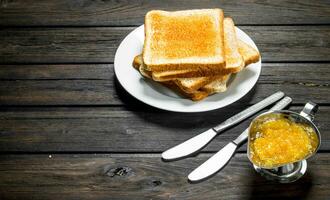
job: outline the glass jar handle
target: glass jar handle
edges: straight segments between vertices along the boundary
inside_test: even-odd
[[[300,115],[312,121],[313,121],[314,117],[314,116],[318,110],[318,105],[315,103],[311,101],[310,101],[306,103],[303,109],[300,113]]]

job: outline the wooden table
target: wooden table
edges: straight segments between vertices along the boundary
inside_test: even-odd
[[[43,1],[27,0],[1,0],[0,5],[0,134],[0,199],[314,199],[330,199],[330,56],[330,2],[319,0],[283,1],[246,1],[186,0],[180,1],[138,1],[47,0]],[[145,13],[152,9],[176,10],[209,7],[219,7],[224,9],[227,16],[232,16],[238,26],[253,38],[260,50],[263,60],[262,74],[255,88],[239,101],[225,108],[205,113],[187,114],[167,112],[150,107],[138,101],[125,92],[115,79],[113,64],[115,52],[122,39],[132,30],[143,23]],[[321,106],[315,121],[319,125],[322,135],[322,145],[316,156],[309,161],[308,172],[303,178],[292,184],[279,184],[265,180],[254,171],[246,156],[246,146],[242,147],[227,167],[211,179],[198,184],[187,183],[187,174],[246,128],[250,119],[222,134],[211,143],[198,156],[174,162],[163,162],[160,157],[161,152],[213,126],[280,89],[294,99],[291,110],[300,111],[307,100],[313,100]]]

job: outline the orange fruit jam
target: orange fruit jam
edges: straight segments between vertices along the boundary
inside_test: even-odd
[[[250,140],[250,144],[249,148],[250,158],[253,163],[261,167],[270,168],[276,167],[301,160],[313,153],[316,149],[319,143],[318,138],[313,128],[306,124],[302,123],[294,122],[284,117],[280,114],[276,114],[271,118],[269,118],[260,123],[251,126],[251,130],[252,134]]]

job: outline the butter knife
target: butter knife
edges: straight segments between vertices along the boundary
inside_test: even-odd
[[[282,98],[284,96],[283,92],[279,91],[252,106],[233,116],[217,126],[206,131],[166,151],[162,153],[162,158],[165,160],[173,160],[184,157],[188,156],[198,151],[207,145],[216,135],[249,117]]]
[[[188,179],[192,182],[195,182],[200,181],[216,173],[226,166],[233,156],[238,148],[243,144],[245,143],[248,138],[248,127],[244,132],[239,135],[236,139],[229,143],[219,151],[197,168],[188,175]],[[293,101],[290,97],[285,97],[269,110],[269,111],[280,110],[284,109],[287,106]]]

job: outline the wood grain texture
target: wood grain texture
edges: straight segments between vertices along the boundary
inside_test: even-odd
[[[330,176],[329,171],[330,165],[328,153],[322,153],[309,160],[309,164],[306,175],[296,183],[288,184],[279,184],[265,180],[254,171],[245,154],[237,154],[225,169],[207,181],[197,184],[189,184],[186,177],[188,173],[208,158],[210,155],[201,155],[197,157],[173,162],[162,162],[158,155],[122,155],[100,154],[74,155],[51,155],[51,159],[48,155],[0,155],[0,198],[5,199],[112,199],[200,199],[219,199],[238,200],[259,199],[303,199],[324,200],[330,196]]]
[[[145,107],[123,89],[115,79],[113,65],[84,65],[0,65],[0,105],[104,105],[131,105],[131,107]],[[315,64],[309,63],[300,64],[286,63],[277,64],[273,63],[263,64],[263,65],[262,73],[257,85],[248,95],[237,103],[246,105],[257,102],[265,97],[278,90],[282,90],[293,98],[295,103],[304,103],[308,100],[312,100],[318,103],[330,103],[330,94],[329,80],[330,72],[330,64],[326,63],[319,63]]]
[[[133,28],[26,28],[23,29],[19,28],[10,29],[4,28],[0,30],[0,38],[3,38],[0,42],[0,63],[65,63],[88,63],[113,62],[115,52],[121,41]]]
[[[113,70],[113,64],[86,64],[70,65],[67,64],[63,65],[0,65],[0,81],[3,80],[108,80],[112,78]]]
[[[60,0],[54,1],[14,0],[0,0],[0,199],[119,199],[241,199],[245,200],[305,199],[321,200],[330,198],[330,103],[330,56],[330,2],[323,0],[280,1],[237,0],[184,0],[180,1],[122,0]],[[143,23],[146,12],[153,9],[175,10],[220,7],[256,42],[261,53],[263,62],[262,74],[255,88],[239,101],[225,108],[205,113],[184,114],[162,111],[151,107],[130,96],[119,84],[114,75],[113,64],[116,49],[128,33]],[[218,136],[198,156],[174,162],[162,162],[159,153],[214,126],[277,90],[282,90],[295,100],[289,110],[300,111],[305,101],[312,100],[321,105],[315,121],[320,129],[322,137],[321,151],[308,161],[308,173],[298,182],[290,184],[279,184],[265,180],[254,171],[246,156],[246,146],[242,146],[227,167],[211,179],[198,184],[188,184],[186,175],[200,164],[243,131],[249,125],[249,119]]]
[[[312,0],[291,1],[283,0],[273,1],[269,0],[265,1],[249,0],[229,1],[231,0],[184,0],[179,3],[173,0],[165,1],[137,0],[116,1],[112,0],[108,1],[96,1],[88,0],[72,1],[68,0],[46,1],[20,0],[2,0],[0,3],[0,25],[5,26],[116,26],[139,25],[143,23],[145,13],[152,9],[176,10],[219,7],[224,9],[226,15],[233,17],[236,23],[241,24],[329,24],[330,18],[330,5],[328,1],[322,0]]]
[[[33,108],[0,108],[0,151],[5,152],[133,152],[161,152],[194,136],[216,125],[244,109],[244,105],[235,104],[224,109],[203,113],[185,114],[161,111],[154,109],[143,109],[139,111],[128,110],[121,108],[106,108],[102,107],[96,108],[82,107],[54,108]],[[218,151],[224,145],[238,136],[241,132],[247,128],[251,119],[249,119],[220,135],[202,151],[207,152],[213,152]],[[326,106],[321,106],[315,120],[319,127],[322,135],[322,141],[321,150],[330,150],[330,136],[328,115],[330,115],[330,108]],[[300,111],[302,107],[292,106],[289,110]],[[240,151],[246,151],[245,145]]]
[[[3,80],[108,80],[113,78],[114,71],[113,68],[113,64],[78,64],[74,65],[68,64],[52,64],[44,65],[46,64],[32,65],[25,64],[23,65],[0,65],[0,81]],[[288,82],[292,81],[306,83],[313,83],[321,85],[325,84],[329,81],[330,71],[330,63],[262,63],[262,71],[260,80],[272,82],[277,81]],[[295,75],[295,80],[292,80],[292,75]]]
[[[104,27],[102,28],[0,28],[0,63],[10,64],[11,63],[113,63],[115,52],[121,41],[133,28],[112,28]],[[278,62],[329,61],[328,53],[330,50],[330,26],[244,26],[240,28],[250,35],[257,45],[261,53],[263,62]]]

